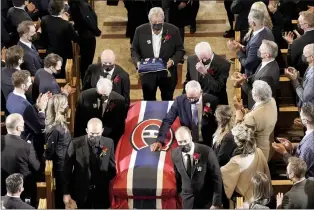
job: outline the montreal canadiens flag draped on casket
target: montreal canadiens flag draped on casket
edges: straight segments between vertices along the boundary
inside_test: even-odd
[[[111,208],[121,208],[125,209],[136,208],[156,209],[165,208],[170,209],[181,208],[181,203],[176,194],[176,183],[172,160],[171,159],[171,150],[178,146],[175,139],[174,132],[180,125],[178,118],[173,124],[167,135],[167,139],[161,152],[150,152],[150,145],[155,142],[163,119],[171,107],[174,101],[150,102],[141,101],[134,104],[129,110],[126,121],[125,132],[118,144],[115,156],[117,167],[117,175],[112,183],[111,196]]]

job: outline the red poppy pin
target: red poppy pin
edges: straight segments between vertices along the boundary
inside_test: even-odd
[[[100,157],[102,157],[107,154],[108,148],[104,147],[102,147],[100,155]]]
[[[118,76],[116,76],[113,81],[115,84],[119,83],[120,81],[120,77]]]
[[[115,106],[115,104],[114,103],[110,103],[108,107],[107,112],[110,111],[112,111]]]
[[[211,68],[210,67],[207,71],[209,74],[214,75],[214,70]]]
[[[194,153],[193,155],[193,159],[196,165],[197,164],[198,164],[200,158],[200,154],[198,153]]]
[[[206,103],[204,107],[203,112],[205,116],[209,116],[207,115],[210,114],[212,111],[211,107],[209,106],[211,106],[210,103]]]
[[[171,39],[171,35],[168,33],[168,29],[165,35],[164,35],[162,39],[163,39],[163,42],[165,42]]]

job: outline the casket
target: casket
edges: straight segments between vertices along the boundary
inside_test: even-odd
[[[177,147],[177,143],[173,132],[180,126],[178,118],[173,124],[167,135],[164,147],[161,152],[151,152],[149,146],[156,141],[159,129],[163,120],[174,101],[166,102],[147,102],[143,101],[133,104],[128,113],[126,121],[125,132],[118,144],[115,155],[117,167],[117,174],[111,185],[111,208],[119,209],[128,209],[132,208],[141,209],[158,209],[162,208],[167,209],[172,209],[181,208],[180,198],[177,196],[175,175],[171,158],[171,152],[173,148]]]

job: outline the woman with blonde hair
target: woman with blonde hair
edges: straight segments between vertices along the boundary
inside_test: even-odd
[[[55,198],[56,208],[64,208],[63,200],[63,196],[64,170],[64,162],[66,155],[67,148],[72,138],[71,134],[68,128],[66,119],[68,107],[68,99],[66,95],[61,94],[57,94],[49,99],[47,107],[45,123],[45,132],[46,148],[45,155],[47,160],[53,160],[53,172],[56,179],[56,194]]]
[[[270,174],[267,162],[263,153],[260,149],[256,147],[256,141],[254,135],[254,129],[244,124],[238,124],[232,129],[232,133],[234,137],[237,147],[235,151],[235,155],[225,166],[221,167],[221,171],[224,187],[225,193],[228,199],[232,199],[231,198],[234,192],[240,194],[240,196],[244,197],[244,201],[250,202],[253,196],[253,185],[248,184],[248,180],[250,180],[255,172],[261,172],[266,174],[270,179]]]
[[[230,106],[226,105],[221,105],[216,108],[215,114],[216,120],[218,124],[218,127],[213,137],[213,148],[216,154],[220,166],[223,166],[228,163],[231,158],[232,158],[233,154],[234,151],[237,146],[234,141],[234,138],[232,134],[231,130],[233,126],[233,112]]]

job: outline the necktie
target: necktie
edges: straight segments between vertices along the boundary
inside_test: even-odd
[[[192,165],[191,162],[191,158],[189,154],[185,154],[186,168],[187,173],[190,178],[191,176]]]
[[[104,72],[103,76],[104,74],[104,78],[108,78],[109,73],[108,72]]]
[[[193,122],[194,122],[196,126],[198,123],[198,109],[196,104],[193,105],[194,109],[193,107],[193,114],[192,112],[193,117],[191,118],[193,118]]]

